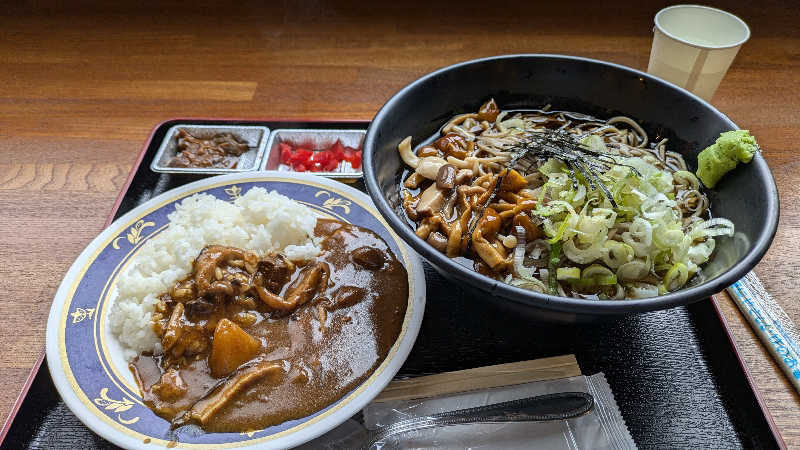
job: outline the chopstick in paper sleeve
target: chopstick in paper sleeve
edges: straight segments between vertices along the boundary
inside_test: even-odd
[[[752,271],[744,277],[726,289],[754,330],[768,349],[797,391],[800,392],[800,337],[792,320],[766,290],[758,278]]]

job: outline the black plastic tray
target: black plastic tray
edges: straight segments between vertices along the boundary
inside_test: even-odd
[[[427,304],[422,327],[413,350],[398,374],[401,378],[572,353],[576,355],[583,374],[605,373],[632,436],[640,448],[779,448],[784,444],[742,364],[719,311],[711,299],[683,307],[578,325],[556,325],[536,322],[505,312],[501,301],[495,302],[448,282],[426,264]],[[56,448],[98,449],[115,447],[90,431],[64,405],[53,386],[45,361],[32,372],[29,387],[21,395],[0,436],[3,448],[51,449]],[[332,122],[175,119],[160,124],[154,129],[122,191],[110,218],[115,219],[155,195],[199,178],[195,176],[153,173],[148,167],[167,129],[174,124],[254,124],[277,128],[367,128],[368,122]],[[363,184],[358,182],[354,185],[363,190]]]

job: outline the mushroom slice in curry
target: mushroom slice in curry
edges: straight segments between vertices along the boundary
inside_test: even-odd
[[[364,381],[383,360],[399,335],[408,300],[408,277],[405,269],[381,238],[369,230],[334,220],[319,219],[314,233],[322,239],[319,257],[297,265],[280,253],[261,257],[242,249],[220,246],[207,246],[194,261],[193,272],[160,297],[153,316],[153,329],[161,341],[157,353],[141,353],[130,365],[147,406],[174,425],[195,424],[210,432],[237,432],[261,428],[304,417],[331,404]]]

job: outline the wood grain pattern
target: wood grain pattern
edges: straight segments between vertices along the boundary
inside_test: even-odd
[[[581,371],[574,354],[559,356],[462,370],[429,375],[403,380],[393,380],[387,386],[373,401],[381,402],[431,397],[475,390],[479,390],[532,382],[572,377],[581,375]]]
[[[37,90],[27,96],[31,99],[50,99],[65,96],[81,100],[125,100],[150,101],[177,100],[248,101],[252,100],[257,86],[257,82],[247,81],[210,81],[148,80],[100,80],[88,85],[85,80],[76,79],[41,85]],[[27,80],[15,80],[0,88],[0,98],[16,98],[20,89],[25,87]]]
[[[183,5],[164,3],[149,7],[121,2],[67,2],[12,2],[0,17],[0,239],[0,347],[0,375],[5,383],[0,398],[0,420],[4,417],[44,343],[46,315],[60,279],[79,252],[97,234],[149,130],[160,121],[174,116],[237,117],[299,117],[368,119],[398,89],[426,72],[458,61],[505,53],[561,53],[592,57],[644,69],[648,61],[653,15],[665,2],[559,2],[471,3],[395,2],[385,5],[304,0],[296,2],[235,2]],[[773,246],[755,272],[792,317],[800,323],[800,264],[795,252],[800,228],[800,167],[794,150],[800,116],[800,17],[792,3],[769,0],[752,4],[711,2],[738,15],[751,25],[752,37],[740,52],[712,103],[759,138],[781,193],[781,223]],[[730,301],[723,296],[719,300],[752,373],[789,446],[800,449],[800,401]]]

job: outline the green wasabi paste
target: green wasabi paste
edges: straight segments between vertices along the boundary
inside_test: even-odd
[[[750,163],[758,147],[755,138],[751,136],[748,130],[735,130],[722,133],[715,143],[703,150],[698,157],[698,168],[696,174],[706,187],[713,188],[723,175],[736,167],[739,162]]]

